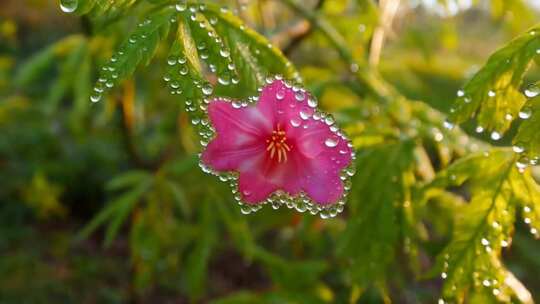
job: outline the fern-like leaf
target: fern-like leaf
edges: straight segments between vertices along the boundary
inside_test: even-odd
[[[531,63],[540,53],[540,27],[536,27],[513,40],[506,46],[494,53],[487,62],[458,93],[458,97],[451,111],[450,118],[453,122],[460,123],[472,118],[476,118],[478,125],[477,130],[490,130],[492,139],[498,140],[509,127],[512,121],[517,118],[520,110],[524,104],[526,99],[524,95],[520,90],[523,78]]]
[[[539,194],[538,187],[529,172],[520,172],[515,165],[515,154],[507,149],[494,149],[488,152],[473,154],[457,161],[439,174],[426,188],[436,188],[459,187],[466,183],[471,194],[471,201],[458,209],[451,242],[438,258],[438,269],[444,282],[442,295],[443,299],[462,303],[468,295],[479,294],[503,301],[517,300],[527,302],[522,298],[523,294],[517,290],[520,284],[505,267],[501,259],[502,249],[511,245],[517,207]],[[533,211],[529,205],[528,210]]]

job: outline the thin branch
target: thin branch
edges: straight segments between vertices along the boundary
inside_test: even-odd
[[[369,63],[372,67],[378,65],[380,58],[385,39],[386,33],[391,31],[391,27],[395,16],[399,7],[400,0],[380,0],[380,6],[381,14],[380,16],[379,25],[375,28],[371,42],[370,50],[369,55]]]
[[[361,84],[373,95],[384,101],[389,101],[401,95],[391,87],[387,85],[385,81],[381,79],[377,73],[368,67],[360,67],[354,59],[352,54],[349,50],[345,40],[333,27],[315,13],[305,8],[295,0],[281,0],[299,14],[305,18],[327,38],[330,43],[337,51],[343,61],[349,66],[350,70]]]
[[[290,40],[288,44],[282,48],[283,54],[288,55],[301,44],[301,42],[309,36],[313,32],[313,28],[309,22],[305,21],[301,21],[295,25],[296,26],[291,27],[292,31],[288,30],[289,34]],[[318,11],[324,6],[325,0],[319,0],[315,5],[312,10],[316,13]]]

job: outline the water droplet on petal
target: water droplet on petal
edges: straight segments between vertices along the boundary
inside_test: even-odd
[[[335,136],[334,136],[327,138],[325,141],[325,145],[328,147],[333,148],[337,146],[339,142],[339,137]]]
[[[314,108],[316,107],[318,103],[316,99],[312,97],[309,97],[307,103],[309,107]]]
[[[276,99],[279,100],[283,100],[285,96],[285,91],[283,90],[278,90],[280,91],[276,92]]]
[[[295,99],[300,102],[301,100],[302,102],[305,98],[305,96],[304,92],[300,91],[299,91],[295,93]]]
[[[311,117],[311,113],[309,111],[301,110],[300,113],[299,113],[302,120],[306,120],[310,118],[308,117]]]
[[[293,127],[297,127],[300,126],[301,122],[300,119],[296,118],[292,118],[290,121],[290,122]]]

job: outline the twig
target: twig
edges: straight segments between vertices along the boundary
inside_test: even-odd
[[[286,4],[306,19],[323,34],[337,51],[344,62],[349,66],[350,70],[361,84],[373,95],[384,101],[389,101],[397,96],[401,96],[393,88],[387,85],[385,81],[381,79],[379,75],[373,70],[368,67],[362,67],[357,64],[352,55],[348,49],[346,42],[340,34],[329,24],[315,13],[305,8],[295,0],[281,0]]]
[[[386,33],[390,31],[393,20],[397,12],[400,2],[400,0],[380,0],[380,8],[381,12],[379,24],[375,29],[372,37],[369,55],[369,64],[372,66],[376,66],[379,62],[381,53],[384,43]]]
[[[289,55],[294,49],[300,45],[302,41],[306,38],[313,32],[313,28],[309,22],[302,21],[298,23],[292,28],[297,30],[291,33],[295,35],[290,35],[292,38],[287,45],[282,48],[282,50],[285,55]],[[325,0],[320,0],[314,5],[313,11],[319,11],[324,5]]]

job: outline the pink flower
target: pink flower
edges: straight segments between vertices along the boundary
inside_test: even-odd
[[[299,89],[293,89],[281,80],[276,80],[263,88],[256,105],[242,107],[236,102],[231,102],[218,98],[211,100],[208,109],[209,119],[216,132],[216,137],[208,144],[201,157],[202,162],[215,171],[222,172],[236,171],[239,175],[238,190],[244,202],[250,204],[262,203],[276,191],[282,190],[294,198],[303,192],[315,203],[321,206],[331,205],[338,202],[344,195],[344,186],[339,174],[351,163],[352,150],[349,143],[333,124],[332,117],[321,117],[321,113],[315,111],[316,103],[309,93]]]

